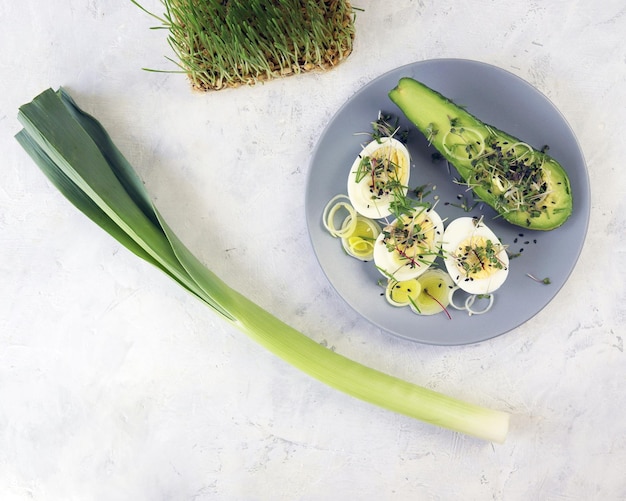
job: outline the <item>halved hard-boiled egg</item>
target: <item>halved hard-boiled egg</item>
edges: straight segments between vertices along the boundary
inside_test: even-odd
[[[482,220],[470,217],[461,217],[451,222],[444,231],[442,247],[446,269],[457,286],[470,294],[488,294],[499,288],[505,281],[508,275],[509,265],[509,259],[505,248],[491,229],[486,226]]]
[[[410,155],[403,143],[392,137],[383,137],[366,145],[353,163],[348,177],[347,190],[350,201],[357,212],[366,217],[376,219],[384,218],[391,214],[389,207],[395,196],[406,196],[410,172]]]
[[[386,226],[378,237],[374,246],[374,261],[377,267],[382,274],[397,281],[403,281],[418,277],[428,269],[439,254],[444,230],[442,218],[433,210],[423,207],[416,207],[411,212],[404,214]]]

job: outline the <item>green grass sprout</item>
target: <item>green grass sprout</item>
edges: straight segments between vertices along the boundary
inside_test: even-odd
[[[316,70],[329,70],[345,60],[352,52],[355,33],[354,22],[355,10],[347,0],[162,0],[165,10],[161,16],[150,12],[135,0],[130,1],[160,22],[157,28],[169,30],[168,43],[177,58],[168,58],[178,69],[164,72],[186,73],[194,89],[202,91],[216,90],[254,84],[276,78]]]

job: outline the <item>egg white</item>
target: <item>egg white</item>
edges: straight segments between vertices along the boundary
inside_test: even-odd
[[[488,294],[498,289],[505,281],[508,275],[509,267],[509,259],[506,250],[492,230],[486,226],[483,222],[471,217],[461,217],[451,222],[447,227],[444,233],[442,247],[446,269],[452,279],[459,288],[471,294]],[[466,241],[471,238],[480,239],[481,237],[492,242],[494,248],[499,249],[496,255],[503,267],[499,269],[491,269],[492,273],[488,276],[483,278],[468,277],[457,264],[458,249]]]
[[[425,249],[419,260],[411,262],[404,257],[397,251],[389,251],[385,241],[385,229],[378,237],[374,246],[374,261],[377,267],[382,274],[387,277],[391,276],[397,281],[403,281],[418,277],[428,270],[440,252],[440,248],[444,232],[444,227],[443,222],[439,214],[432,209],[418,208],[419,215],[415,218],[427,218],[432,226],[433,234],[432,240],[429,244],[429,248]],[[390,223],[390,226],[396,224],[396,219]]]
[[[406,147],[400,141],[390,137],[380,138],[380,142],[375,140],[366,145],[354,161],[349,173],[347,185],[347,189],[348,195],[353,206],[357,212],[366,217],[374,219],[385,218],[391,214],[389,206],[393,199],[393,194],[384,194],[380,196],[375,195],[371,190],[371,176],[367,175],[357,182],[357,173],[361,160],[366,157],[371,157],[379,148],[386,148],[390,146],[399,154],[402,159],[402,163],[406,166],[403,170],[400,181],[404,188],[401,194],[406,195],[410,172],[410,155]]]

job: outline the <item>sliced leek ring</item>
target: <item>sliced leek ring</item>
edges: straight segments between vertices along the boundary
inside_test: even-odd
[[[415,297],[410,306],[413,311],[421,315],[433,315],[438,313],[445,312],[450,300],[449,290],[455,285],[448,273],[443,270],[435,268],[431,268],[418,278],[421,288],[419,295]]]
[[[341,194],[332,198],[327,204],[324,209],[322,218],[325,229],[335,238],[343,238],[348,236],[353,232],[357,222],[356,217],[357,213],[350,203],[349,198],[345,195]],[[348,216],[344,218],[343,222],[339,228],[335,225],[336,214],[343,209],[348,212]],[[347,225],[345,223],[349,216],[351,223]]]
[[[469,158],[475,158],[481,155],[485,152],[485,146],[482,135],[474,129],[465,127],[458,127],[447,131],[442,141],[443,146],[447,154],[452,158],[466,160]]]
[[[387,300],[392,306],[399,307],[403,307],[412,305],[422,289],[420,282],[416,279],[411,279],[403,281],[397,281],[391,278],[388,282],[386,289],[385,296]]]
[[[460,305],[454,302],[454,295],[459,290],[463,290],[457,286],[450,289],[449,296],[449,303],[454,309],[467,311],[470,316],[483,314],[489,311],[493,305],[494,301],[494,294],[469,294],[465,299],[462,305]],[[477,299],[487,299],[488,301],[487,305],[482,309],[478,310],[473,308]]]

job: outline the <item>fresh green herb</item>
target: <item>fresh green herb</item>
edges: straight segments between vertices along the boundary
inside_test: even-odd
[[[409,128],[401,128],[398,117],[397,116],[379,111],[378,117],[376,121],[372,122],[372,138],[379,142],[384,138],[388,137],[392,137],[405,144],[406,144],[408,140]]]
[[[204,91],[224,89],[317,69],[328,70],[346,59],[352,51],[355,32],[354,23],[354,10],[348,0],[319,1],[315,0],[161,0],[166,10],[162,15],[153,14],[139,4],[139,0],[130,0],[161,23],[160,28],[169,30],[168,43],[177,58],[166,58],[179,68],[176,72],[186,73],[194,88]]]
[[[421,314],[421,310],[415,301],[410,295],[409,298],[410,304],[414,307],[417,312]]]
[[[433,123],[429,123],[425,130],[425,135],[429,145],[432,143],[433,138],[437,135],[439,131],[438,130]]]
[[[495,442],[503,442],[508,430],[509,414],[463,402],[391,376],[348,359],[292,328],[233,289],[207,268],[189,251],[157,210],[139,177],[97,120],[83,112],[62,89],[56,92],[49,89],[21,108],[18,117],[24,128],[15,137],[49,179],[77,208],[131,251],[164,272],[185,289],[243,332],[288,363],[334,388],[371,403],[433,424]]]
[[[429,292],[427,288],[424,288],[424,293],[432,300],[438,304],[438,305],[441,309],[446,315],[449,320],[453,319],[452,318],[447,308],[433,295]]]
[[[541,279],[537,278],[530,274],[527,274],[527,276],[533,280],[533,281],[547,285],[552,283],[551,282],[551,281],[549,277],[548,277]]]
[[[361,158],[355,174],[355,182],[358,183],[367,178],[370,185],[369,189],[373,200],[392,195],[389,204],[389,210],[397,217],[411,211],[418,206],[428,205],[421,200],[411,199],[406,196],[407,188],[401,181],[401,178],[403,170],[401,166],[394,162],[384,155],[380,156],[375,153],[372,157],[368,155]]]
[[[460,248],[458,253],[454,256],[458,265],[464,272],[466,276],[471,276],[488,269],[503,269],[505,266],[497,255],[503,250],[500,245],[496,245],[488,238],[484,245],[473,241]]]
[[[430,184],[424,184],[416,187],[411,190],[413,194],[417,199],[418,203],[422,204],[426,204],[424,198],[431,194],[433,190],[429,189]]]
[[[415,267],[420,265],[420,263],[430,265],[432,261],[425,258],[438,254],[438,250],[433,250],[432,238],[431,234],[435,231],[435,225],[428,216],[428,212],[425,208],[420,210],[410,210],[396,218],[393,223],[386,226],[383,230],[383,241],[389,252],[396,252],[411,267]]]
[[[398,196],[404,196],[404,187],[400,181],[399,176],[402,171],[400,166],[386,157],[370,156],[364,156],[361,160],[358,166],[355,179],[357,183],[367,177],[371,181],[370,188],[373,197],[378,198],[391,194]]]
[[[529,213],[531,218],[541,217],[541,209],[545,209],[544,202],[549,195],[548,184],[543,175],[543,165],[545,157],[536,155],[531,146],[524,143],[509,144],[501,142],[495,135],[488,139],[488,146],[481,155],[473,158],[471,162],[473,173],[468,183],[471,187],[480,187],[488,190],[493,194],[495,202],[494,208],[499,212],[511,212],[520,211]]]
[[[427,208],[431,206],[431,204],[422,200],[422,198],[412,198],[405,196],[403,192],[397,190],[393,192],[393,197],[389,205],[390,212],[397,219],[403,216],[412,214],[419,208]]]

